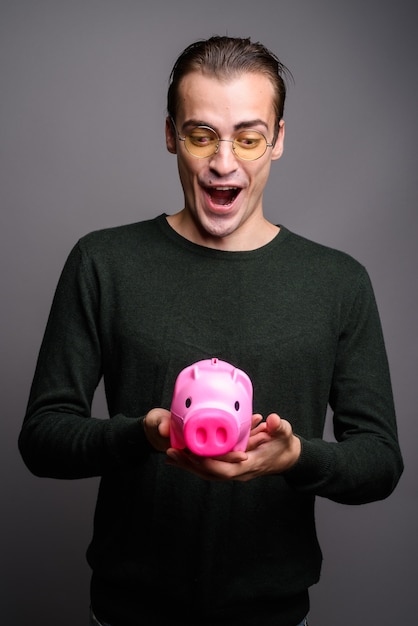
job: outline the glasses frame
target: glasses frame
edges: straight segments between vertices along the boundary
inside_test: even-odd
[[[215,129],[207,125],[194,126],[192,130],[198,129],[209,130],[217,137],[217,143],[214,152],[209,155],[200,156],[190,151],[186,142],[188,135],[181,136],[172,117],[170,117],[171,121],[176,133],[178,140],[184,143],[185,148],[188,153],[195,158],[201,159],[210,158],[219,153],[220,142],[228,142],[232,144],[231,148],[236,158],[245,162],[251,162],[260,159],[266,153],[268,148],[272,148],[274,144],[267,141],[267,139],[263,133],[255,129],[245,129],[257,133],[265,140],[265,149],[263,153],[256,157],[247,159],[238,155],[235,149],[235,139],[221,139]]]

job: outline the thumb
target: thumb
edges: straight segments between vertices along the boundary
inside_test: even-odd
[[[272,434],[278,431],[280,428],[282,424],[282,420],[278,414],[277,413],[273,413],[268,416],[266,420],[267,428],[269,433]]]
[[[158,431],[161,437],[168,438],[170,434],[170,416],[165,415],[161,420],[158,426]]]

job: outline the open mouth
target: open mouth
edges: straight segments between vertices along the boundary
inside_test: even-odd
[[[232,204],[240,193],[241,189],[236,187],[211,187],[206,189],[206,191],[210,197],[213,204],[220,206],[228,206]]]

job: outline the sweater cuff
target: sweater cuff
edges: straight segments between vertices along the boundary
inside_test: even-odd
[[[301,492],[310,493],[316,493],[329,475],[332,470],[333,460],[333,447],[330,443],[319,439],[307,440],[300,437],[301,445],[301,453],[299,459],[290,469],[283,473],[283,475],[289,485]]]
[[[125,467],[133,467],[137,465],[145,453],[149,453],[151,448],[144,431],[143,424],[144,417],[134,418],[119,414],[112,417],[108,422],[107,441],[112,456],[116,459],[118,466]]]

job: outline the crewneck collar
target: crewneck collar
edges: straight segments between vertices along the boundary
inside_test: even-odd
[[[201,245],[193,242],[187,239],[174,230],[167,220],[168,215],[163,213],[156,218],[156,222],[166,237],[169,237],[172,241],[193,253],[211,257],[235,259],[253,258],[269,254],[279,246],[287,238],[290,233],[283,225],[277,225],[280,229],[279,231],[271,241],[256,249],[245,251],[231,251],[221,250]]]

